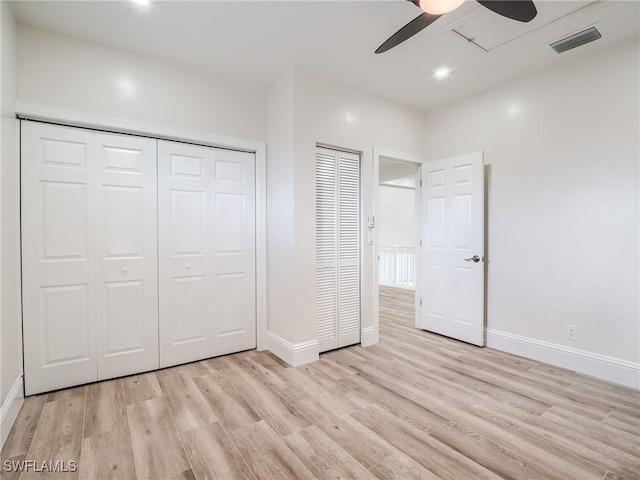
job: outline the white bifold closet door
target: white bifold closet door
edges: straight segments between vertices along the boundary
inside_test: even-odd
[[[25,389],[27,395],[151,369],[158,367],[157,316],[156,140],[97,133],[81,129],[23,121],[21,129],[22,164],[21,179],[23,291],[23,309]]]
[[[256,347],[255,251],[255,163],[254,154],[189,145],[175,142],[159,141],[159,275],[160,297],[160,363],[163,367],[244,350]]]
[[[316,304],[317,336],[320,352],[360,343],[360,157],[356,154],[318,147],[316,154]]]

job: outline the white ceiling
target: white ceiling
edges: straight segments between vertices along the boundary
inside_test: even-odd
[[[547,66],[563,62],[589,51],[638,35],[640,19],[640,4],[635,1],[566,1],[536,0],[539,16],[528,24],[511,21],[493,13],[471,0],[455,11],[446,15],[408,41],[385,54],[375,55],[374,50],[394,32],[419,14],[420,10],[406,0],[370,1],[157,1],[145,10],[127,1],[34,2],[23,0],[12,4],[19,22],[205,70],[223,76],[265,86],[292,65],[416,108],[427,110],[479,92]],[[603,39],[560,55],[548,48],[549,43],[597,22],[604,33]],[[436,80],[431,73],[440,66],[448,66],[453,72],[447,80]],[[451,31],[452,27],[489,49],[485,52]]]

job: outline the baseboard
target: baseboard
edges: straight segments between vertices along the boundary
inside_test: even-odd
[[[379,335],[378,330],[373,326],[372,326],[361,329],[361,347],[367,347],[373,345],[379,342]]]
[[[23,389],[23,378],[21,374],[14,383],[0,409],[0,448],[2,448],[17,417],[24,400]]]
[[[297,344],[292,343],[272,332],[268,331],[266,335],[267,342],[267,349],[290,365],[294,367],[313,362],[319,359],[319,350],[318,341],[314,340]]]
[[[560,345],[542,341],[488,328],[486,332],[486,345],[492,348],[550,364],[592,376],[611,382],[634,388],[640,390],[640,364]]]

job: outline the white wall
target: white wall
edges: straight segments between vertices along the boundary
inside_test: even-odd
[[[415,208],[415,190],[413,189],[379,185],[379,198],[376,223],[378,245],[392,247],[398,246],[405,247],[415,247],[415,233],[416,229]]]
[[[274,83],[269,91],[268,104],[267,170],[268,240],[268,330],[289,342],[293,342],[296,328],[292,298],[292,294],[295,290],[294,274],[295,270],[294,180],[294,77],[293,70],[289,70]]]
[[[637,363],[640,359],[639,284],[639,43],[636,39],[585,55],[567,53],[563,64],[430,113],[426,134],[428,159],[436,159],[484,149],[489,179],[488,198],[488,328]],[[565,339],[567,323],[577,326],[577,341]]]
[[[1,264],[0,313],[0,409],[3,416],[0,434],[2,443],[5,439],[21,404],[22,393],[20,380],[22,375],[22,335],[21,322],[19,204],[19,133],[18,122],[15,116],[16,84],[16,55],[17,51],[16,26],[9,4],[3,1],[0,5],[1,27],[1,115],[0,126],[1,134],[0,191],[1,219],[0,224]],[[18,391],[12,390],[14,386],[20,387]]]
[[[20,24],[18,36],[18,99],[67,109],[164,126],[172,126],[259,141],[266,141],[266,91],[221,77],[214,77],[179,65],[162,62],[92,43],[26,26]]]

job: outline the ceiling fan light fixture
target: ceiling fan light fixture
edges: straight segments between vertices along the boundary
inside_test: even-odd
[[[429,14],[436,15],[441,15],[452,11],[456,9],[462,5],[465,0],[420,0],[419,5],[422,10]]]
[[[449,68],[445,67],[442,67],[437,69],[434,73],[434,77],[440,80],[447,78],[450,74],[451,72]]]

